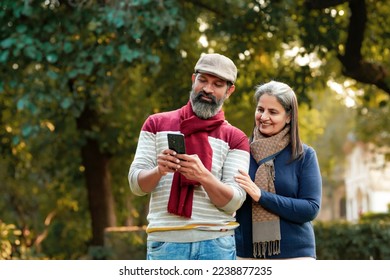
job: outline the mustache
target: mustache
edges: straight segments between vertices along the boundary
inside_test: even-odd
[[[217,100],[215,96],[211,94],[209,94],[203,91],[203,90],[198,92],[196,97],[195,98],[196,101],[205,102],[203,103],[208,103],[210,102],[206,102],[201,98],[204,97],[212,99],[212,103],[215,104],[217,104]]]

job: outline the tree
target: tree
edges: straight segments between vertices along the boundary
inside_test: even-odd
[[[242,72],[247,76],[239,81],[239,85],[244,86],[270,79],[279,79],[292,85],[297,92],[300,103],[311,103],[309,91],[326,89],[328,80],[333,80],[344,85],[354,92],[357,103],[362,108],[357,116],[359,125],[355,130],[362,140],[374,142],[379,145],[390,145],[389,128],[384,124],[389,108],[389,44],[389,18],[390,8],[386,1],[356,0],[327,0],[323,1],[308,0],[304,1],[247,1],[229,9],[218,3],[198,4],[215,16],[204,16],[205,21],[210,23],[205,33],[208,38],[229,42],[229,49],[240,55]],[[249,88],[244,88],[243,98],[248,100]],[[235,108],[231,110],[237,114],[241,112]],[[235,124],[243,125],[239,118]],[[242,106],[246,103],[241,103],[237,106]],[[223,16],[227,14],[232,17]]]
[[[12,102],[17,105],[15,113],[25,115],[12,120],[13,114],[3,114],[1,122],[8,127],[8,131],[2,132],[3,142],[8,149],[22,144],[34,156],[40,151],[32,151],[29,143],[47,129],[57,136],[50,141],[60,141],[79,148],[80,154],[79,168],[72,172],[76,174],[81,171],[85,176],[92,227],[92,245],[102,245],[104,227],[117,225],[111,186],[111,175],[109,171],[109,164],[111,157],[120,151],[118,144],[128,132],[122,130],[115,123],[114,101],[117,78],[122,78],[126,68],[141,63],[148,63],[151,67],[159,62],[158,52],[174,48],[177,41],[177,32],[183,27],[173,1],[144,1],[138,3],[131,1],[106,1],[84,1],[80,2],[68,1],[35,1],[3,1],[0,7],[1,29],[2,38],[0,44],[1,48],[0,65],[4,77],[0,84],[4,109],[10,110]],[[26,158],[21,158],[21,152],[16,152],[14,156],[20,160],[30,161]],[[71,139],[63,139],[69,134],[73,135]],[[55,153],[57,157],[63,156]]]
[[[342,73],[346,76],[366,84],[374,85],[381,89],[390,95],[390,81],[388,68],[378,61],[373,61],[364,57],[364,55],[370,57],[372,54],[379,55],[376,51],[372,53],[366,49],[381,47],[377,45],[373,46],[370,38],[366,36],[367,32],[375,35],[374,40],[378,39],[377,36],[384,35],[383,40],[388,43],[386,34],[386,30],[374,34],[373,30],[367,30],[367,26],[375,29],[385,27],[388,23],[388,17],[383,15],[389,12],[389,8],[384,1],[348,0],[330,0],[326,1],[312,0],[308,0],[304,2],[309,9],[327,9],[344,3],[348,3],[350,14],[346,41],[341,48],[345,53],[339,53],[338,57],[343,66]],[[363,46],[364,40],[368,42],[368,46]],[[372,15],[377,14],[368,18],[368,12]],[[384,44],[383,47],[387,48],[389,44]],[[366,2],[371,4],[367,6]]]
[[[388,107],[388,74],[383,70],[389,68],[389,8],[384,1],[365,0],[289,1],[254,0],[180,1],[167,0],[117,1],[32,0],[28,1],[2,1],[0,5],[0,69],[2,76],[0,83],[0,165],[5,169],[0,174],[6,195],[0,201],[0,210],[9,209],[8,218],[19,221],[18,227],[36,228],[35,242],[51,238],[55,234],[77,230],[78,245],[91,238],[90,245],[103,245],[103,229],[114,224],[144,223],[145,200],[129,199],[126,173],[136,147],[139,130],[145,118],[151,113],[176,108],[187,101],[193,67],[201,52],[221,52],[232,58],[239,67],[237,90],[225,106],[228,120],[250,134],[253,127],[253,91],[255,85],[271,79],[281,80],[291,85],[297,93],[300,104],[310,109],[314,93],[323,91],[330,79],[343,85],[347,79],[352,90],[365,89],[362,104],[374,120],[378,115],[373,113],[373,108],[379,108],[382,115]],[[304,133],[309,138],[317,135],[318,130],[309,130]],[[378,130],[388,133],[388,127],[381,125]]]

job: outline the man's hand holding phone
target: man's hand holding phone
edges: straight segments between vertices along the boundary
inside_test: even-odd
[[[172,151],[176,152],[176,154],[185,154],[186,152],[185,148],[184,135],[180,133],[167,133],[168,145],[169,149],[165,150],[160,154],[158,155],[157,160],[159,173],[164,176],[168,173],[175,172],[180,168],[180,161]]]
[[[186,154],[184,135],[181,133],[167,133],[168,141],[168,145],[169,149],[164,151],[162,157],[166,160],[162,162],[163,170],[166,172],[174,172],[178,171],[184,175],[187,179],[192,180],[199,181],[200,183],[201,178],[206,178],[205,175],[210,173],[205,167],[200,159],[197,154],[189,155]],[[174,155],[168,153],[169,150],[176,152],[178,154]]]
[[[180,133],[169,133],[167,134],[168,140],[168,145],[169,149],[173,150],[177,153],[180,154],[184,154],[186,153],[184,137],[184,134]]]

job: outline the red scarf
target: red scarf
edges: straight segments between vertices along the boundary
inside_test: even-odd
[[[224,113],[221,109],[215,116],[208,119],[201,119],[196,116],[189,101],[187,104],[180,109],[180,130],[185,136],[186,153],[190,155],[197,154],[204,165],[211,172],[213,151],[208,141],[208,136],[209,132],[222,125],[225,120]],[[192,213],[194,187],[199,186],[199,182],[188,179],[177,171],[174,174],[168,205],[168,212],[174,214],[185,217],[190,218]]]

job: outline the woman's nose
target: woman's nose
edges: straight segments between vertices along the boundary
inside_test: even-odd
[[[265,112],[264,111],[261,115],[260,119],[265,120],[269,119],[269,114]]]

